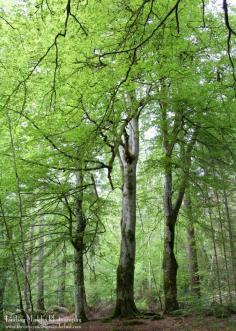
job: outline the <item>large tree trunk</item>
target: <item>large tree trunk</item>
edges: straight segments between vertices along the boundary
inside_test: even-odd
[[[164,248],[163,263],[164,279],[164,283],[165,305],[165,312],[170,312],[174,310],[178,309],[177,292],[177,275],[178,265],[175,256],[174,251],[175,233],[176,215],[165,215],[165,225]]]
[[[119,154],[122,173],[123,177],[122,198],[121,232],[120,258],[117,270],[117,285],[116,294],[117,296],[114,316],[126,317],[134,315],[138,313],[134,300],[134,280],[135,258],[135,238],[136,216],[136,171],[139,149],[139,141],[138,118],[134,118],[128,123],[128,128],[124,136],[123,144],[119,149]]]
[[[190,141],[185,150],[181,145],[182,152],[183,172],[175,202],[173,204],[173,190],[172,167],[172,159],[171,161],[172,152],[166,137],[165,128],[164,129],[164,142],[166,155],[165,168],[164,202],[165,231],[164,242],[163,264],[164,278],[165,312],[170,312],[179,308],[177,297],[177,275],[178,265],[176,260],[174,251],[175,235],[175,228],[178,216],[183,200],[188,181],[189,172],[191,163],[191,152],[195,143],[196,132],[194,132]]]
[[[75,249],[74,254],[75,278],[75,318],[81,322],[85,322],[87,320],[86,313],[86,299],[84,279],[84,265],[83,261],[84,247],[84,237],[86,225],[86,220],[85,216],[83,212],[83,193],[82,189],[83,181],[83,176],[81,172],[76,174],[77,182],[77,188],[79,189],[79,193],[77,194],[76,203],[75,210],[76,208],[76,228],[75,237],[73,243]]]
[[[38,288],[37,297],[37,310],[42,311],[46,310],[45,309],[44,302],[44,228],[43,230],[44,224],[44,219],[45,218],[41,217],[40,222],[40,236],[39,243],[38,262],[38,276],[37,274],[38,279],[37,288]]]
[[[83,252],[79,250],[75,250],[74,254],[75,268],[75,312],[76,320],[81,321],[79,322],[84,322],[87,320],[85,307],[86,309],[86,298],[84,280],[84,275],[83,256]]]
[[[176,260],[174,251],[175,235],[175,227],[177,220],[178,210],[174,210],[173,206],[172,197],[173,192],[172,191],[172,164],[170,159],[168,153],[168,148],[166,145],[166,153],[168,156],[165,166],[164,199],[164,214],[165,220],[164,241],[163,264],[164,299],[165,311],[167,313],[172,311],[178,309],[177,292],[177,275],[178,265]]]
[[[191,198],[190,198],[189,194],[185,197],[184,202],[188,224],[187,226],[188,246],[189,265],[190,269],[190,284],[191,292],[199,297],[200,297],[200,284],[199,271],[198,264],[197,251],[195,235],[194,221],[193,217],[192,206]]]

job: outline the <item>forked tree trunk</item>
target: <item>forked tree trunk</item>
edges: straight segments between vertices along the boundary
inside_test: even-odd
[[[175,228],[178,216],[183,200],[188,181],[191,162],[191,152],[196,141],[196,130],[192,135],[192,137],[185,149],[182,145],[182,154],[183,172],[176,200],[173,203],[173,188],[171,151],[172,149],[166,139],[165,128],[164,129],[164,142],[166,154],[165,173],[164,181],[165,179],[164,192],[164,208],[165,226],[164,247],[163,260],[164,282],[165,310],[167,313],[175,310],[179,307],[177,299],[177,274],[178,266],[174,252],[175,236]]]
[[[86,299],[84,277],[84,265],[83,261],[84,247],[84,237],[86,225],[86,220],[85,216],[83,212],[83,193],[82,189],[83,181],[83,177],[82,173],[77,173],[76,177],[77,179],[77,186],[80,191],[77,195],[75,208],[76,210],[76,228],[75,237],[73,241],[74,249],[74,265],[75,271],[74,269],[75,275],[75,318],[81,322],[85,322],[87,320],[86,313]]]
[[[178,309],[177,292],[177,274],[178,266],[174,252],[175,236],[175,228],[180,208],[182,204],[184,195],[188,180],[191,163],[191,153],[196,141],[197,129],[194,129],[191,138],[188,143],[182,144],[178,143],[178,135],[183,135],[182,129],[183,121],[183,115],[181,110],[175,113],[174,126],[171,128],[168,116],[168,103],[159,101],[161,116],[161,131],[163,147],[163,150],[165,154],[164,165],[164,218],[165,222],[164,239],[163,266],[164,299],[165,301],[165,312],[170,312]],[[174,149],[176,144],[179,144],[180,151],[180,157],[182,172],[181,176],[179,179],[179,189],[174,193],[177,193],[177,197],[175,201],[173,195],[174,191],[173,184],[173,162],[172,158]],[[168,88],[163,80],[161,83],[161,89],[164,94],[168,95]]]
[[[195,295],[199,297],[200,297],[200,281],[198,264],[197,251],[195,233],[194,222],[191,199],[189,194],[187,194],[184,200],[184,204],[185,206],[188,225],[187,225],[188,247],[189,264],[190,270],[190,284],[191,292]]]
[[[39,243],[38,262],[38,276],[37,274],[38,279],[37,288],[38,286],[37,299],[37,310],[42,311],[46,310],[45,309],[44,302],[44,228],[43,230],[44,224],[44,219],[45,218],[41,217],[40,222],[40,236]]]
[[[135,258],[135,238],[136,216],[136,169],[139,151],[139,139],[138,118],[133,118],[129,123],[123,139],[123,143],[119,149],[119,154],[122,173],[123,177],[122,198],[121,232],[120,258],[117,270],[116,306],[115,309],[114,316],[127,317],[136,315],[138,312],[134,300],[134,280]]]

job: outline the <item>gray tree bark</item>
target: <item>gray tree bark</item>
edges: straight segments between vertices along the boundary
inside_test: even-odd
[[[194,221],[192,207],[192,203],[191,198],[189,192],[187,192],[185,197],[184,202],[188,224],[187,226],[188,248],[189,263],[190,273],[190,284],[191,292],[195,295],[199,297],[200,297],[201,294],[200,289],[200,281],[198,263],[197,250],[195,234]]]
[[[181,132],[182,119],[181,114],[176,113],[174,124],[171,134],[169,133],[169,129],[167,117],[167,106],[160,103],[162,118],[162,128],[161,126],[163,141],[163,148],[165,153],[164,174],[164,207],[165,229],[164,241],[163,264],[164,290],[165,302],[165,312],[170,312],[175,310],[179,307],[177,299],[177,275],[178,265],[176,259],[174,250],[175,240],[175,228],[180,208],[182,204],[185,192],[188,182],[191,163],[191,153],[196,141],[197,133],[196,128],[193,132],[191,138],[188,143],[179,145],[180,149],[180,158],[182,165],[179,187],[177,191],[177,196],[174,202],[173,193],[173,166],[172,155],[175,144],[176,146],[178,133]]]
[[[61,272],[59,281],[58,296],[58,305],[61,307],[65,306],[65,299],[66,281],[66,270],[67,264],[66,247],[65,243],[64,241],[63,250],[63,254],[61,268]]]
[[[34,224],[33,221],[30,225],[29,234],[29,251],[25,260],[26,265],[25,267],[24,286],[24,291],[25,305],[26,311],[30,312],[32,310],[31,284],[30,286],[31,281],[32,265],[32,261],[33,243]]]
[[[223,301],[222,299],[221,282],[220,276],[220,272],[218,259],[217,248],[216,240],[214,226],[213,227],[212,211],[210,205],[208,209],[208,214],[210,219],[211,233],[212,237],[213,249],[214,253],[216,270],[217,278],[218,293],[220,302],[221,305]],[[207,194],[208,204],[209,206],[209,197],[207,192]]]
[[[37,284],[37,302],[36,307],[37,305],[37,310],[42,311],[46,310],[45,309],[44,300],[44,245],[45,247],[44,238],[44,219],[42,216],[40,219],[40,237],[39,242],[38,261],[38,265]]]
[[[218,192],[219,191],[215,190],[216,202],[217,200],[218,218],[220,227],[220,231],[222,243],[223,252],[225,268],[227,282],[228,292],[228,296],[231,302],[232,298],[231,291],[230,277],[228,263],[227,251],[225,243],[224,229],[222,219],[221,203]]]
[[[74,254],[75,290],[75,318],[83,322],[87,321],[86,312],[86,297],[84,277],[84,266],[83,257],[85,245],[84,242],[84,237],[86,226],[86,220],[85,216],[83,212],[83,188],[82,190],[83,182],[83,176],[82,172],[78,172],[76,176],[77,182],[77,187],[79,191],[77,195],[75,204],[76,216],[76,226],[75,237],[73,238]]]
[[[163,260],[164,282],[165,306],[165,312],[170,312],[179,308],[177,298],[177,275],[178,265],[175,256],[174,252],[175,234],[175,227],[177,219],[177,215],[173,214],[165,214],[165,220],[164,247]]]
[[[135,258],[135,238],[136,216],[136,170],[139,152],[139,135],[138,118],[132,118],[128,125],[128,126],[123,137],[123,142],[119,149],[119,155],[122,174],[123,178],[122,193],[122,204],[121,227],[121,239],[119,264],[117,270],[117,283],[116,296],[117,294],[114,316],[118,316],[125,317],[137,314],[138,312],[134,300],[134,280]]]

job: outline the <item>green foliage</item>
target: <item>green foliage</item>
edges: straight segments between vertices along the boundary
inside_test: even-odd
[[[6,278],[5,311],[19,309],[19,296],[25,285],[24,265],[31,259],[32,267],[29,279],[33,304],[37,297],[37,268],[40,239],[40,219],[44,217],[43,235],[45,239],[44,265],[45,301],[47,308],[57,303],[62,267],[62,247],[67,246],[66,259],[65,305],[73,310],[74,292],[73,265],[73,242],[76,231],[75,203],[79,194],[83,191],[83,210],[87,224],[84,239],[85,278],[88,306],[97,306],[106,302],[115,303],[116,269],[119,260],[121,187],[122,180],[118,160],[118,150],[128,122],[139,113],[140,131],[140,153],[137,177],[137,210],[135,296],[139,308],[163,311],[163,292],[162,259],[164,234],[163,187],[165,174],[172,174],[172,196],[175,201],[183,187],[188,188],[192,199],[202,297],[206,302],[235,300],[235,279],[229,225],[235,214],[235,125],[236,121],[235,84],[226,35],[228,31],[223,22],[221,13],[212,14],[208,8],[203,17],[201,0],[181,2],[174,12],[175,1],[70,1],[70,10],[65,2],[52,0],[40,2],[2,3],[0,68],[1,79],[0,116],[1,135],[0,146],[0,226],[1,234],[0,257],[0,287]],[[175,250],[179,266],[178,281],[178,295],[182,304],[203,305],[190,292],[190,276],[187,249],[189,243],[186,234],[188,223],[182,207],[176,230]],[[206,308],[221,319],[234,311],[221,304]],[[84,174],[84,185],[77,185],[75,177],[79,170]],[[189,152],[188,148],[195,130],[197,134],[195,147]],[[236,228],[232,221],[232,238],[235,242]],[[225,206],[225,191],[228,198],[229,216]],[[230,22],[235,23],[235,13],[232,9]],[[174,315],[185,314],[185,307]],[[20,282],[21,291],[17,290],[16,279]],[[30,239],[30,231],[32,224],[35,231]],[[232,46],[231,57],[234,64],[234,50]]]

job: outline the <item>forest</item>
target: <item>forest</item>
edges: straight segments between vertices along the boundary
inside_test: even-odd
[[[144,331],[193,330],[236,330],[236,137],[236,0],[0,0],[0,110],[0,329],[45,330]]]

